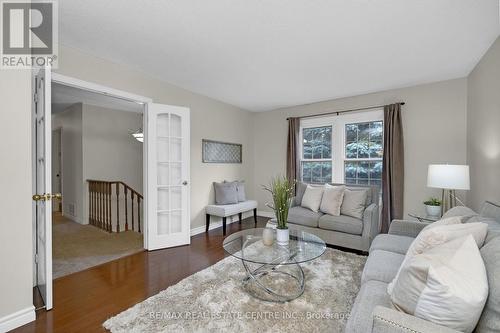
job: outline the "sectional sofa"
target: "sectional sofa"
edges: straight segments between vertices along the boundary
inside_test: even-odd
[[[421,230],[429,224],[420,222],[396,220],[391,223],[389,234],[382,234],[377,236],[371,245],[368,258],[362,276],[362,284],[352,309],[345,333],[406,333],[410,332],[429,333],[441,332],[445,333],[457,331],[445,327],[398,311],[394,309],[387,291],[387,285],[393,280],[400,266],[411,243]],[[487,302],[475,331],[479,333],[487,333],[500,332],[500,207],[487,201],[481,210],[480,214],[476,214],[465,208],[457,208],[455,216],[464,216],[465,222],[484,222],[488,224],[488,232],[485,244],[480,250],[486,269],[489,287],[489,294]]]

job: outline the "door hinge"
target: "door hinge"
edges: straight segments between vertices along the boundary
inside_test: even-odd
[[[39,253],[35,254],[35,262],[37,265],[39,261],[39,257],[38,254]]]
[[[39,100],[38,93],[34,93],[33,99],[34,97],[34,101],[36,104]]]

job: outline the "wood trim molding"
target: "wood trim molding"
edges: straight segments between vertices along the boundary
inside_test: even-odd
[[[11,330],[24,325],[35,320],[36,319],[35,310],[35,306],[30,306],[28,307],[8,315],[0,318],[0,332],[7,332]]]

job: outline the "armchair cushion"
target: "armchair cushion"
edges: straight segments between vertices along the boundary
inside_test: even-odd
[[[337,231],[355,235],[361,235],[363,228],[363,224],[362,220],[353,217],[342,215],[336,216],[325,214],[319,218],[319,228],[329,230]]]
[[[381,250],[374,250],[376,251],[371,251],[364,268],[362,276],[362,283],[366,283],[367,281],[374,280],[383,282],[388,283],[392,281],[396,275],[405,257],[404,255],[392,252]]]
[[[296,206],[290,208],[288,216],[288,222],[301,225],[312,227],[318,227],[318,222],[319,218],[323,215],[321,212],[314,212],[309,209],[300,206]]]
[[[376,306],[373,312],[373,326],[372,333],[407,333],[411,332],[426,333],[460,333],[457,331],[407,314],[382,306]]]
[[[377,250],[382,250],[396,253],[400,254],[405,255],[414,239],[415,238],[404,236],[395,235],[387,234],[380,234],[374,239],[370,248],[370,252]]]
[[[388,294],[387,293],[387,284],[379,281],[373,280],[363,283],[357,296],[348,321],[345,332],[348,333],[364,333],[371,332],[373,323],[372,314],[375,307],[380,305],[387,307],[391,307],[391,302]]]
[[[390,225],[389,230],[389,234],[396,235],[411,237],[415,238],[425,227],[429,225],[428,223],[414,221],[400,220],[393,220]]]

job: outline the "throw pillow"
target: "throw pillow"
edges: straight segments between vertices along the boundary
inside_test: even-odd
[[[463,332],[472,332],[477,324],[488,296],[488,282],[485,266],[475,240],[469,235],[439,245],[413,257],[404,264],[399,277],[395,284],[391,300],[396,309],[414,316]]]
[[[224,183],[235,183],[237,188],[238,201],[241,202],[246,201],[245,184],[243,180],[241,181],[236,180],[231,182],[224,180]]]
[[[453,217],[451,218],[443,219],[437,222],[431,224],[423,229],[411,244],[399,269],[395,277],[391,283],[389,283],[387,290],[390,295],[393,293],[394,285],[400,274],[404,264],[414,256],[422,253],[429,249],[455,239],[461,238],[468,235],[472,235],[479,249],[483,245],[487,234],[487,225],[484,223],[472,223],[462,224],[460,217]]]
[[[344,195],[345,186],[334,186],[327,184],[325,184],[324,190],[320,206],[320,211],[327,214],[335,216],[339,216],[342,203]]]
[[[215,202],[217,205],[221,205],[234,204],[238,203],[238,198],[237,185],[233,182],[220,183],[214,182],[215,196]]]
[[[472,217],[479,215],[471,209],[467,207],[463,206],[456,206],[447,211],[445,214],[443,214],[442,218],[456,217],[457,216],[461,217],[463,223],[465,222]]]
[[[298,182],[296,183],[295,192],[295,205],[300,206],[302,201],[303,196],[308,185],[302,182]]]
[[[307,187],[304,194],[302,199],[301,206],[309,209],[315,212],[318,212],[320,206],[324,188],[323,186],[315,186],[307,185]]]
[[[341,207],[341,214],[357,218],[362,219],[368,194],[368,190],[352,190],[345,188],[343,200]]]

